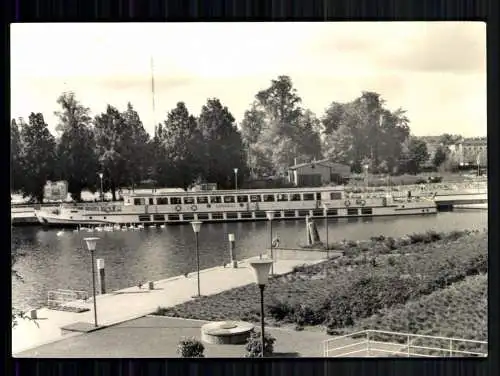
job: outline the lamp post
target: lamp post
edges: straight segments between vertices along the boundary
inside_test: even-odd
[[[100,179],[100,183],[101,197],[101,201],[104,201],[103,186],[103,173],[101,172],[99,172],[98,175]]]
[[[96,237],[90,237],[88,238],[84,238],[84,239],[86,243],[87,247],[91,254],[92,272],[92,278],[93,294],[94,316],[94,326],[98,328],[97,317],[96,292],[95,279],[94,255],[94,250],[95,252],[97,241],[100,239]]]
[[[192,297],[196,298],[201,297],[200,290],[200,271],[199,252],[198,235],[200,231],[202,223],[203,222],[197,221],[192,221],[191,223],[193,230],[195,234],[196,251],[197,265],[197,295]]]
[[[234,171],[235,179],[235,190],[238,190],[238,168],[234,168],[233,171]]]
[[[264,357],[264,341],[265,337],[264,332],[264,290],[268,280],[270,268],[273,264],[272,260],[260,259],[262,260],[255,260],[250,262],[250,264],[253,269],[256,278],[256,282],[259,286],[260,291],[261,309],[261,339],[262,343],[261,350],[261,356]]]
[[[363,167],[365,171],[365,192],[369,191],[368,190],[368,170],[369,166],[368,164],[364,164]]]
[[[323,204],[323,206],[325,214],[324,218],[326,234],[326,243],[327,259],[329,259],[329,235],[328,222],[328,218],[327,216],[328,212],[328,208],[327,204]]]
[[[271,265],[271,275],[275,274],[274,273],[274,263],[273,244],[273,238],[272,240],[273,233],[272,228],[272,224],[274,217],[274,211],[266,211],[266,216],[269,221],[270,227],[269,225],[270,231],[270,248],[272,264]]]

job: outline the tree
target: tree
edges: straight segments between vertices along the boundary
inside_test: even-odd
[[[41,113],[31,113],[29,117],[29,124],[23,124],[21,129],[20,136],[22,144],[22,150],[20,159],[24,176],[22,187],[24,195],[30,196],[39,202],[43,202],[44,190],[44,186],[48,180],[52,179],[54,175],[55,153],[55,140],[49,131],[47,126]]]
[[[83,106],[75,97],[74,93],[64,93],[58,98],[57,102],[63,109],[54,113],[59,119],[58,129],[61,135],[57,148],[59,177],[68,182],[68,190],[74,200],[81,201],[81,193],[84,188],[89,188],[93,192],[97,182],[97,175],[99,167],[96,152],[96,145],[91,122],[90,112],[89,108]]]
[[[399,109],[394,112],[387,110],[384,106],[385,102],[377,92],[364,92],[352,102],[344,103],[333,102],[327,109],[322,121],[324,128],[324,148],[325,156],[350,165],[354,171],[361,172],[364,161],[368,162],[371,171],[379,171],[384,170],[391,173],[400,157],[402,144],[409,134],[408,121],[403,110]]]
[[[434,155],[433,158],[432,162],[435,167],[438,168],[444,163],[448,156],[448,150],[447,148],[443,146],[439,146],[436,150]]]
[[[253,137],[255,144],[250,150],[253,154],[253,163],[260,163],[260,170],[269,169],[268,173],[283,174],[297,157],[308,159],[320,158],[321,154],[321,148],[318,130],[321,125],[312,112],[306,112],[300,107],[301,99],[293,85],[292,80],[287,76],[279,76],[276,80],[272,80],[270,87],[257,93],[256,100],[246,118],[247,122],[253,121],[258,124],[252,129],[254,132]],[[252,166],[255,170],[258,166]]]
[[[126,121],[123,116],[115,107],[108,105],[105,113],[96,116],[95,121],[95,133],[98,158],[104,177],[103,181],[104,189],[110,189],[113,196],[113,200],[116,200],[116,190],[120,187],[132,181],[129,164],[135,162],[129,159],[131,154],[127,149],[130,145],[129,139],[130,133],[127,129]]]
[[[322,147],[320,135],[321,129],[321,122],[311,110],[306,110],[300,115],[299,122],[295,136],[295,142],[297,145],[298,154],[302,156],[306,156],[306,158],[321,159],[322,155]]]
[[[157,124],[159,125],[155,126],[154,137],[149,141],[148,145],[150,154],[152,157],[152,163],[150,163],[149,178],[155,181],[158,185],[164,186],[168,185],[169,169],[170,171],[171,166],[170,162],[167,157],[167,153],[164,144],[164,133],[162,124]]]
[[[124,131],[122,135],[123,151],[124,149],[123,157],[130,162],[127,165],[129,179],[131,184],[133,185],[147,179],[148,165],[151,161],[150,149],[148,148],[149,136],[144,127],[137,112],[134,109],[130,101],[127,105],[127,110],[122,114],[124,121]]]
[[[247,156],[247,163],[252,177],[258,176],[262,176],[265,174],[271,174],[272,170],[272,164],[269,153],[266,153],[266,149],[263,145],[259,143],[263,130],[266,126],[266,113],[258,108],[258,104],[254,102],[249,110],[245,111],[243,119],[240,125],[241,133]]]
[[[218,98],[208,99],[206,104],[202,108],[198,121],[198,125],[204,142],[203,159],[204,160],[202,177],[208,182],[216,182],[223,188],[228,188],[234,186],[234,176],[233,169],[238,167],[240,176],[246,176],[247,168],[245,162],[245,156],[241,134],[234,123],[234,118],[227,108],[221,104]]]
[[[11,179],[10,186],[11,190],[16,191],[22,188],[23,184],[23,180],[24,174],[22,168],[21,157],[22,151],[22,147],[20,131],[15,119],[12,119],[10,129],[10,139],[11,161]]]
[[[179,102],[176,107],[168,115],[162,130],[162,144],[159,146],[164,148],[166,153],[166,157],[169,162],[171,167],[168,180],[174,186],[179,186],[185,189],[189,187],[203,172],[202,164],[204,147],[201,133],[197,126],[197,122],[195,117],[189,114],[188,110],[183,102]]]
[[[401,160],[401,167],[402,171],[407,172],[413,174],[417,174],[420,170],[422,165],[429,160],[429,154],[427,150],[427,146],[425,142],[415,137],[410,136],[404,145],[404,149]]]

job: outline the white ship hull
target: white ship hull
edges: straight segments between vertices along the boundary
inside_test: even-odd
[[[154,225],[187,223],[192,221],[215,222],[251,221],[267,220],[265,211],[274,211],[274,220],[289,220],[304,219],[308,216],[316,218],[347,218],[437,214],[437,208],[435,202],[430,200],[402,200],[383,205],[380,198],[365,200],[352,200],[347,207],[346,201],[331,201],[320,203],[316,201],[308,202],[264,203],[242,203],[202,205],[148,205],[132,206],[122,205],[106,211],[101,210],[95,211],[62,209],[56,212],[40,211],[35,212],[41,224],[49,226],[97,226],[109,224],[127,225],[136,224]]]

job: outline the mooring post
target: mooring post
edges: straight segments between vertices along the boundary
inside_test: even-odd
[[[231,264],[233,268],[237,268],[237,261],[235,257],[234,251],[235,245],[235,236],[233,233],[229,233],[231,234],[228,234],[229,244],[230,256]]]
[[[98,272],[100,294],[104,294],[106,293],[105,282],[105,268],[104,259],[97,259],[96,261]]]
[[[309,224],[309,216],[306,216],[305,220],[306,224],[306,243],[307,245],[311,245],[312,243],[310,231]]]

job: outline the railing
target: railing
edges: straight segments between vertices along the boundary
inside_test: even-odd
[[[58,309],[62,307],[65,307],[68,303],[72,302],[83,301],[88,300],[88,294],[86,291],[68,290],[55,290],[53,291],[49,291],[48,294],[47,304],[49,309]]]
[[[330,339],[323,342],[324,357],[343,357],[354,356],[377,357],[389,356],[420,357],[487,357],[487,341],[482,341],[432,336],[376,330],[366,330]],[[471,347],[477,347],[473,351],[464,349],[467,345]],[[425,342],[429,346],[423,346]],[[389,338],[393,339],[392,343]]]

